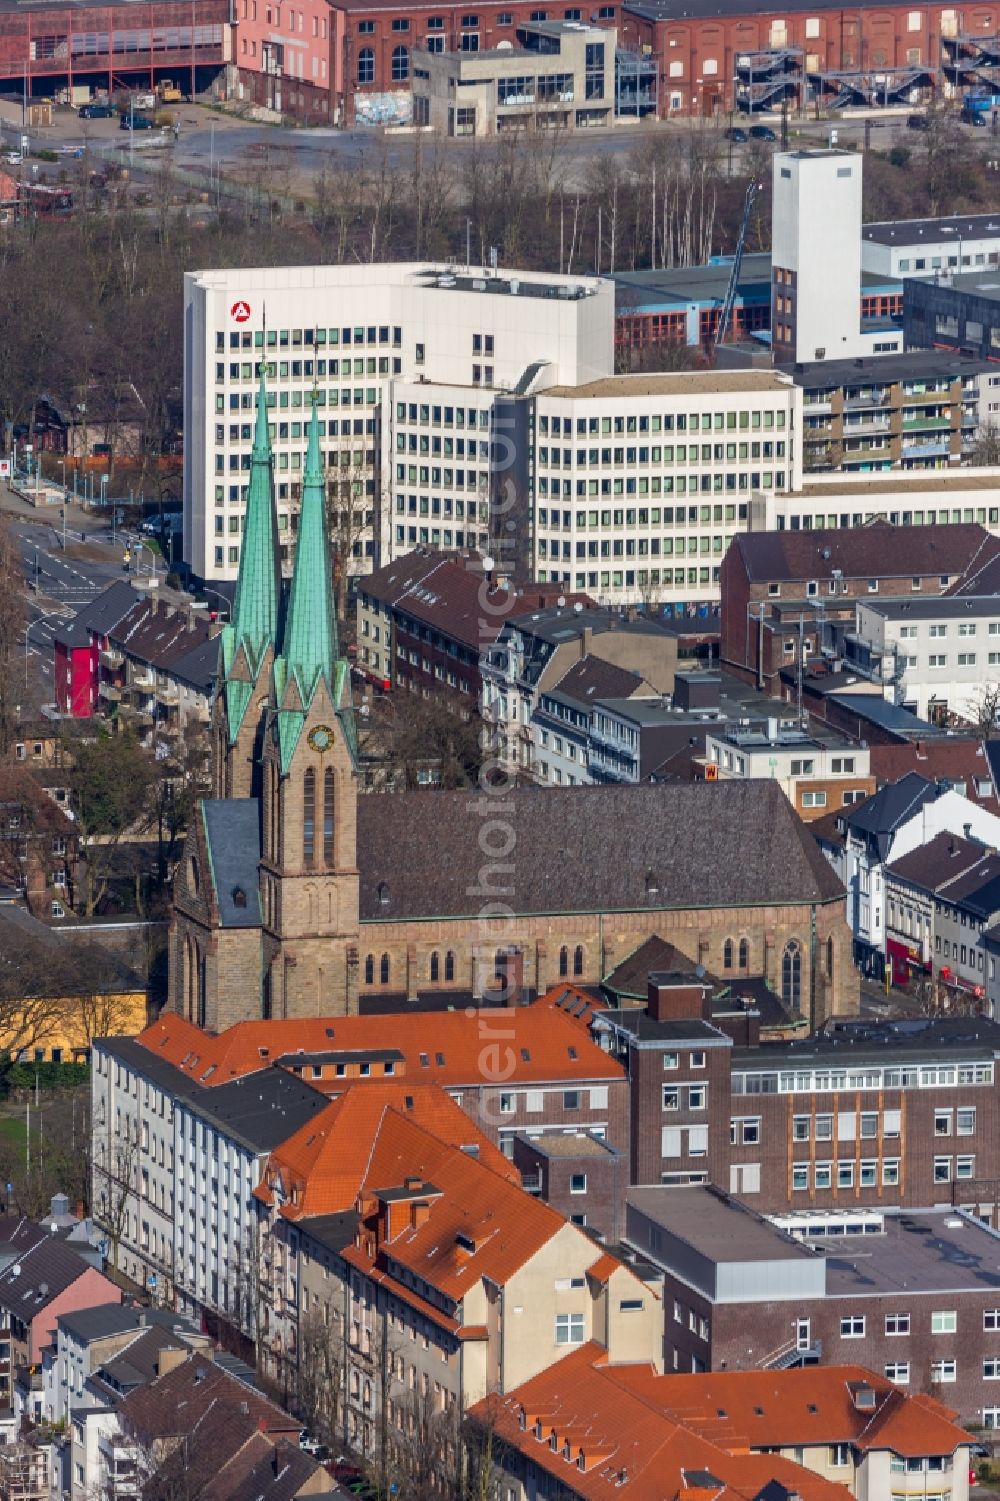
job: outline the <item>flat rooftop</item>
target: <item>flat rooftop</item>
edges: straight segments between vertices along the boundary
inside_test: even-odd
[[[849,387],[853,385],[886,385],[909,379],[940,379],[972,376],[991,367],[988,360],[950,354],[937,350],[923,350],[865,358],[803,363],[783,367],[796,384],[806,389]]]
[[[991,302],[1000,300],[1000,266],[981,271],[950,275],[939,283],[936,290],[951,290],[964,295],[978,297]],[[917,281],[914,285],[925,286],[929,283]]]
[[[797,1262],[814,1260],[816,1253],[754,1212],[740,1201],[708,1187],[671,1187],[657,1186],[630,1186],[626,1203],[715,1262],[787,1260]]]
[[[1000,213],[917,219],[873,222],[862,227],[862,238],[880,244],[902,246],[939,243],[995,237],[1000,238]]]
[[[964,596],[917,599],[898,598],[866,601],[868,607],[886,619],[929,620],[991,616],[996,618],[1000,613],[1000,597],[994,596]]]
[[[874,1022],[846,1019],[826,1023],[826,1029],[806,1039],[763,1044],[757,1048],[733,1048],[732,1071],[757,1073],[817,1065],[827,1068],[839,1063],[846,1069],[862,1062],[876,1061],[881,1064],[932,1062],[946,1063],[963,1058],[993,1059],[1000,1056],[1000,1023],[984,1017],[917,1018]]]
[[[699,1018],[656,1020],[644,1008],[629,1008],[607,1009],[595,1015],[593,1025],[599,1030],[605,1023],[630,1033],[638,1044],[693,1041],[703,1046],[731,1046],[729,1037],[711,1024]],[[697,983],[697,978],[693,975],[687,977],[687,983]]]
[[[698,266],[616,273],[612,278],[616,288],[617,311],[622,315],[653,305],[685,306],[691,302],[721,302],[725,299],[733,261],[729,257]],[[769,305],[771,292],[771,253],[752,253],[744,256],[737,285],[737,298],[741,303],[751,298],[760,303]]]
[[[609,1144],[589,1133],[578,1134],[549,1133],[529,1138],[530,1146],[550,1158],[572,1159],[585,1156],[595,1158],[605,1157],[618,1154]]]
[[[976,1219],[945,1210],[884,1214],[883,1233],[826,1237],[819,1242],[826,1261],[827,1297],[876,1297],[899,1292],[938,1293],[946,1291],[986,1291],[1000,1288],[1000,1236]]]
[[[857,497],[898,493],[902,497],[925,494],[944,494],[966,490],[985,490],[996,492],[1000,487],[1000,468],[963,468],[941,471],[902,471],[874,476],[870,479],[838,474],[825,481],[816,478],[804,481],[800,491],[791,493],[800,496],[809,496],[833,503],[840,497]]]
[[[539,393],[540,397],[553,396],[566,398],[591,399],[616,397],[625,400],[641,396],[674,395],[693,398],[699,394],[741,394],[753,391],[787,391],[789,384],[789,376],[777,371],[752,369],[738,372],[714,371],[704,373],[688,371],[672,374],[629,375],[599,379],[580,386],[556,386]]]

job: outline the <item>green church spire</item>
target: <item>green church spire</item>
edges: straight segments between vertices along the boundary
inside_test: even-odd
[[[259,369],[256,421],[239,569],[231,620],[222,633],[222,655],[230,738],[234,740],[251,695],[253,683],[268,647],[276,648],[281,596],[280,552],[273,485],[273,465],[268,423],[265,365],[262,359]],[[234,677],[232,670],[242,647],[247,670]]]
[[[282,708],[278,722],[283,764],[286,768],[302,729],[306,713],[321,680],[325,683],[334,706],[339,708],[347,665],[340,661],[327,534],[325,486],[320,447],[318,408],[314,397],[310,420],[295,561],[277,676]]]

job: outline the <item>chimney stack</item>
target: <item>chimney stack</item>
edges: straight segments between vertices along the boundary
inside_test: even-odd
[[[686,975],[662,972],[653,972],[648,975],[647,1014],[655,1021],[710,1019],[710,999],[711,987],[703,982],[696,974]]]

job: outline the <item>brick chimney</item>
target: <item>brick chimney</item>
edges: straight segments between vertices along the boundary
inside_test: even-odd
[[[654,972],[648,976],[647,1013],[655,1021],[710,1019],[710,1002],[711,986],[702,982],[694,975],[676,975],[672,973]]]

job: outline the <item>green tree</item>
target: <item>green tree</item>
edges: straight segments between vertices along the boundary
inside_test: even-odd
[[[93,741],[77,743],[69,776],[70,806],[79,829],[81,865],[79,905],[86,916],[92,916],[107,892],[116,853],[123,842],[148,830],[151,792],[158,775],[155,760],[129,732],[118,735],[102,735]]]

